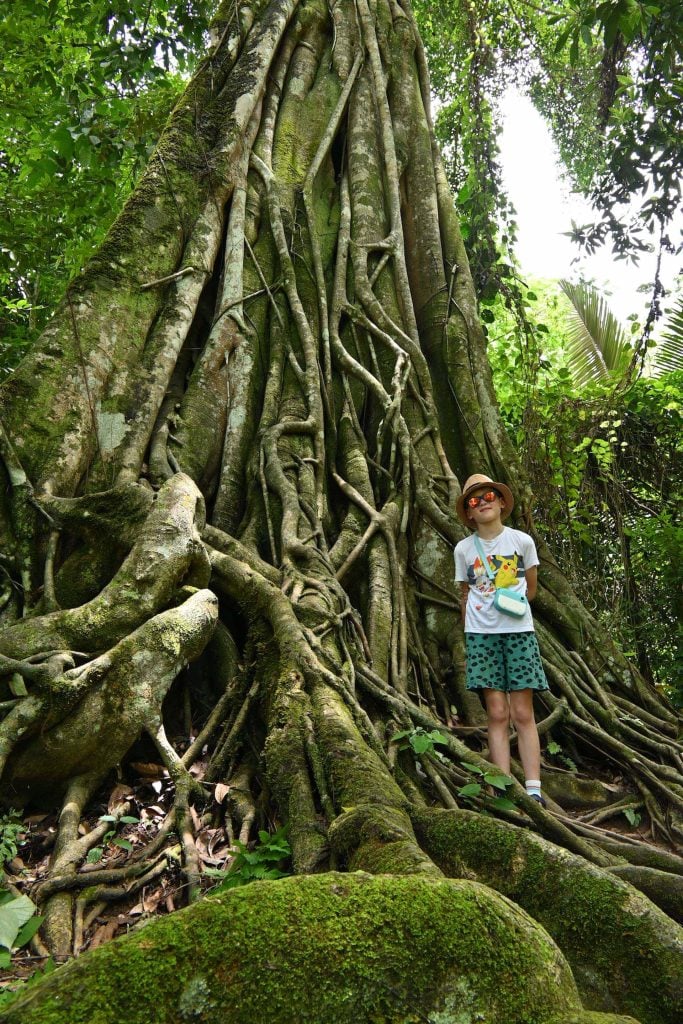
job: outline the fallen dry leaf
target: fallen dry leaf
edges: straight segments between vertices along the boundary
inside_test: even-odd
[[[96,929],[91,939],[89,946],[90,949],[96,948],[106,942],[113,938],[119,926],[119,921],[115,919],[111,919]]]
[[[164,896],[163,889],[159,888],[152,893],[144,896],[142,903],[143,910],[148,913],[151,913],[156,911],[159,904]]]
[[[122,803],[133,798],[132,788],[129,785],[117,784],[112,791],[108,803],[108,812],[111,813]]]
[[[217,803],[221,804],[229,792],[230,790],[230,786],[224,783],[217,783],[214,789],[214,798]]]
[[[140,815],[142,822],[147,821],[154,820],[165,815],[164,810],[158,805],[150,805],[141,809]]]

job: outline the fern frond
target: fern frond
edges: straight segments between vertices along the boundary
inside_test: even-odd
[[[681,296],[675,306],[667,312],[667,319],[660,339],[652,354],[652,375],[658,377],[666,373],[678,370],[683,370],[683,296]]]
[[[589,382],[621,377],[627,372],[633,352],[628,336],[622,326],[609,308],[603,296],[593,287],[587,284],[574,284],[566,280],[560,280],[560,287],[571,303],[572,308],[568,314],[567,334],[569,365],[576,384],[580,386]]]

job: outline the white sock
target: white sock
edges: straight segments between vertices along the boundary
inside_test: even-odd
[[[541,795],[541,780],[527,779],[529,780],[525,780],[525,786],[526,792],[530,795]]]

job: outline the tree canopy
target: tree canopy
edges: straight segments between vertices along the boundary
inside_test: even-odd
[[[670,225],[680,202],[681,97],[679,75],[683,35],[681,6],[674,2],[556,0],[548,5],[500,1],[417,3],[412,5],[427,48],[432,87],[440,105],[435,130],[445,152],[480,299],[510,289],[515,231],[514,214],[501,186],[497,140],[501,125],[497,102],[507,83],[526,91],[549,122],[574,185],[593,199],[596,222],[574,227],[575,241],[589,249],[610,241],[616,257],[635,257],[653,233],[667,249],[681,244]],[[0,40],[4,57],[0,83],[0,215],[3,219],[0,264],[2,365],[7,371],[42,326],[58,298],[62,281],[76,271],[113,219],[139,173],[181,88],[182,76],[195,65],[203,49],[215,0],[143,0],[133,3],[75,0],[7,0],[0,15]]]

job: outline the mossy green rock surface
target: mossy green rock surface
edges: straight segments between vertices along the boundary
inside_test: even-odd
[[[595,1011],[631,1014],[644,1024],[679,1024],[683,1019],[683,930],[641,893],[608,872],[526,830],[472,812],[431,810],[418,812],[412,819],[419,842],[446,875],[475,878],[510,898],[534,918],[552,935],[570,964],[584,1004]]]
[[[582,1011],[577,1013],[571,1013],[567,1015],[562,1015],[551,1018],[548,1024],[638,1024],[634,1017],[598,1012]]]
[[[430,1021],[435,1024],[545,1024],[552,1016],[580,1012],[581,1004],[568,963],[545,931],[509,901],[478,883],[405,877],[331,873],[259,883],[196,904],[69,963],[10,1005],[0,1019],[7,1024],[176,1024],[208,1022],[212,1024],[345,1024]]]

